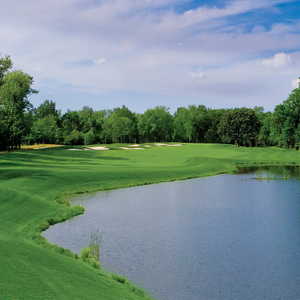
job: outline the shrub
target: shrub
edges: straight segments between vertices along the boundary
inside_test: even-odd
[[[100,264],[96,257],[93,254],[93,250],[89,247],[85,247],[87,248],[82,249],[80,253],[80,256],[83,261],[89,264],[95,268],[99,268],[100,266]]]
[[[88,263],[94,267],[97,268],[101,267],[100,266],[100,247],[102,239],[101,233],[99,231],[91,233],[90,238],[89,246],[81,250],[80,256],[82,260]]]

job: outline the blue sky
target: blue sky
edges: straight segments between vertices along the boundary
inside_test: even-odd
[[[1,44],[0,53],[12,55],[16,68],[21,68],[35,77],[35,88],[41,92],[32,98],[32,102],[37,105],[46,99],[55,100],[60,110],[79,109],[83,106],[88,105],[95,109],[106,109],[124,105],[138,112],[157,105],[165,105],[173,111],[179,106],[204,104],[209,107],[264,106],[268,111],[284,100],[295,86],[295,80],[300,74],[300,1],[286,0],[200,0],[196,1],[184,0],[33,0],[22,1],[12,0],[3,4],[0,13],[0,36]]]

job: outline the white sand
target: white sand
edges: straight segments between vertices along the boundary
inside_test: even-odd
[[[120,149],[127,150],[144,150],[144,148],[136,148],[138,147],[134,148],[122,147],[120,147]]]
[[[67,149],[70,151],[84,151],[81,149],[77,149],[73,148],[75,149]]]
[[[154,144],[157,146],[161,146],[176,147],[180,147],[184,145],[180,144],[169,144],[159,143]]]
[[[140,145],[139,144],[135,144],[133,145],[129,145],[129,147],[140,147]]]
[[[106,151],[110,149],[108,148],[103,146],[99,146],[97,147],[89,147],[85,149],[87,150],[91,150]]]

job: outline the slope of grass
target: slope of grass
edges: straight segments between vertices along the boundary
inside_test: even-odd
[[[143,292],[133,287],[130,283],[116,280],[117,276],[112,276],[103,270],[94,269],[70,253],[47,243],[39,234],[41,230],[54,223],[68,218],[81,212],[78,208],[68,207],[66,201],[72,194],[100,190],[211,175],[234,171],[237,165],[270,164],[291,165],[300,164],[300,152],[275,148],[238,148],[228,145],[216,145],[208,144],[198,145],[192,144],[181,147],[155,147],[140,151],[126,150],[96,151],[69,151],[64,148],[22,151],[0,155],[0,267],[0,299],[8,300],[13,299],[53,299],[57,300],[61,299],[138,300],[147,299]]]

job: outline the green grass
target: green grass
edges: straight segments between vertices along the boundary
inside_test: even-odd
[[[294,150],[287,150],[276,148],[239,148],[229,145],[192,144],[181,147],[154,147],[146,150],[70,151],[62,148],[56,149],[30,150],[4,154],[0,154],[0,300],[39,299],[66,299],[141,300],[147,298],[143,292],[121,277],[93,268],[68,251],[47,243],[40,235],[41,230],[56,222],[64,220],[81,212],[81,209],[69,207],[65,202],[72,194],[92,191],[197,177],[233,172],[237,165],[295,165],[300,164],[300,153]]]

